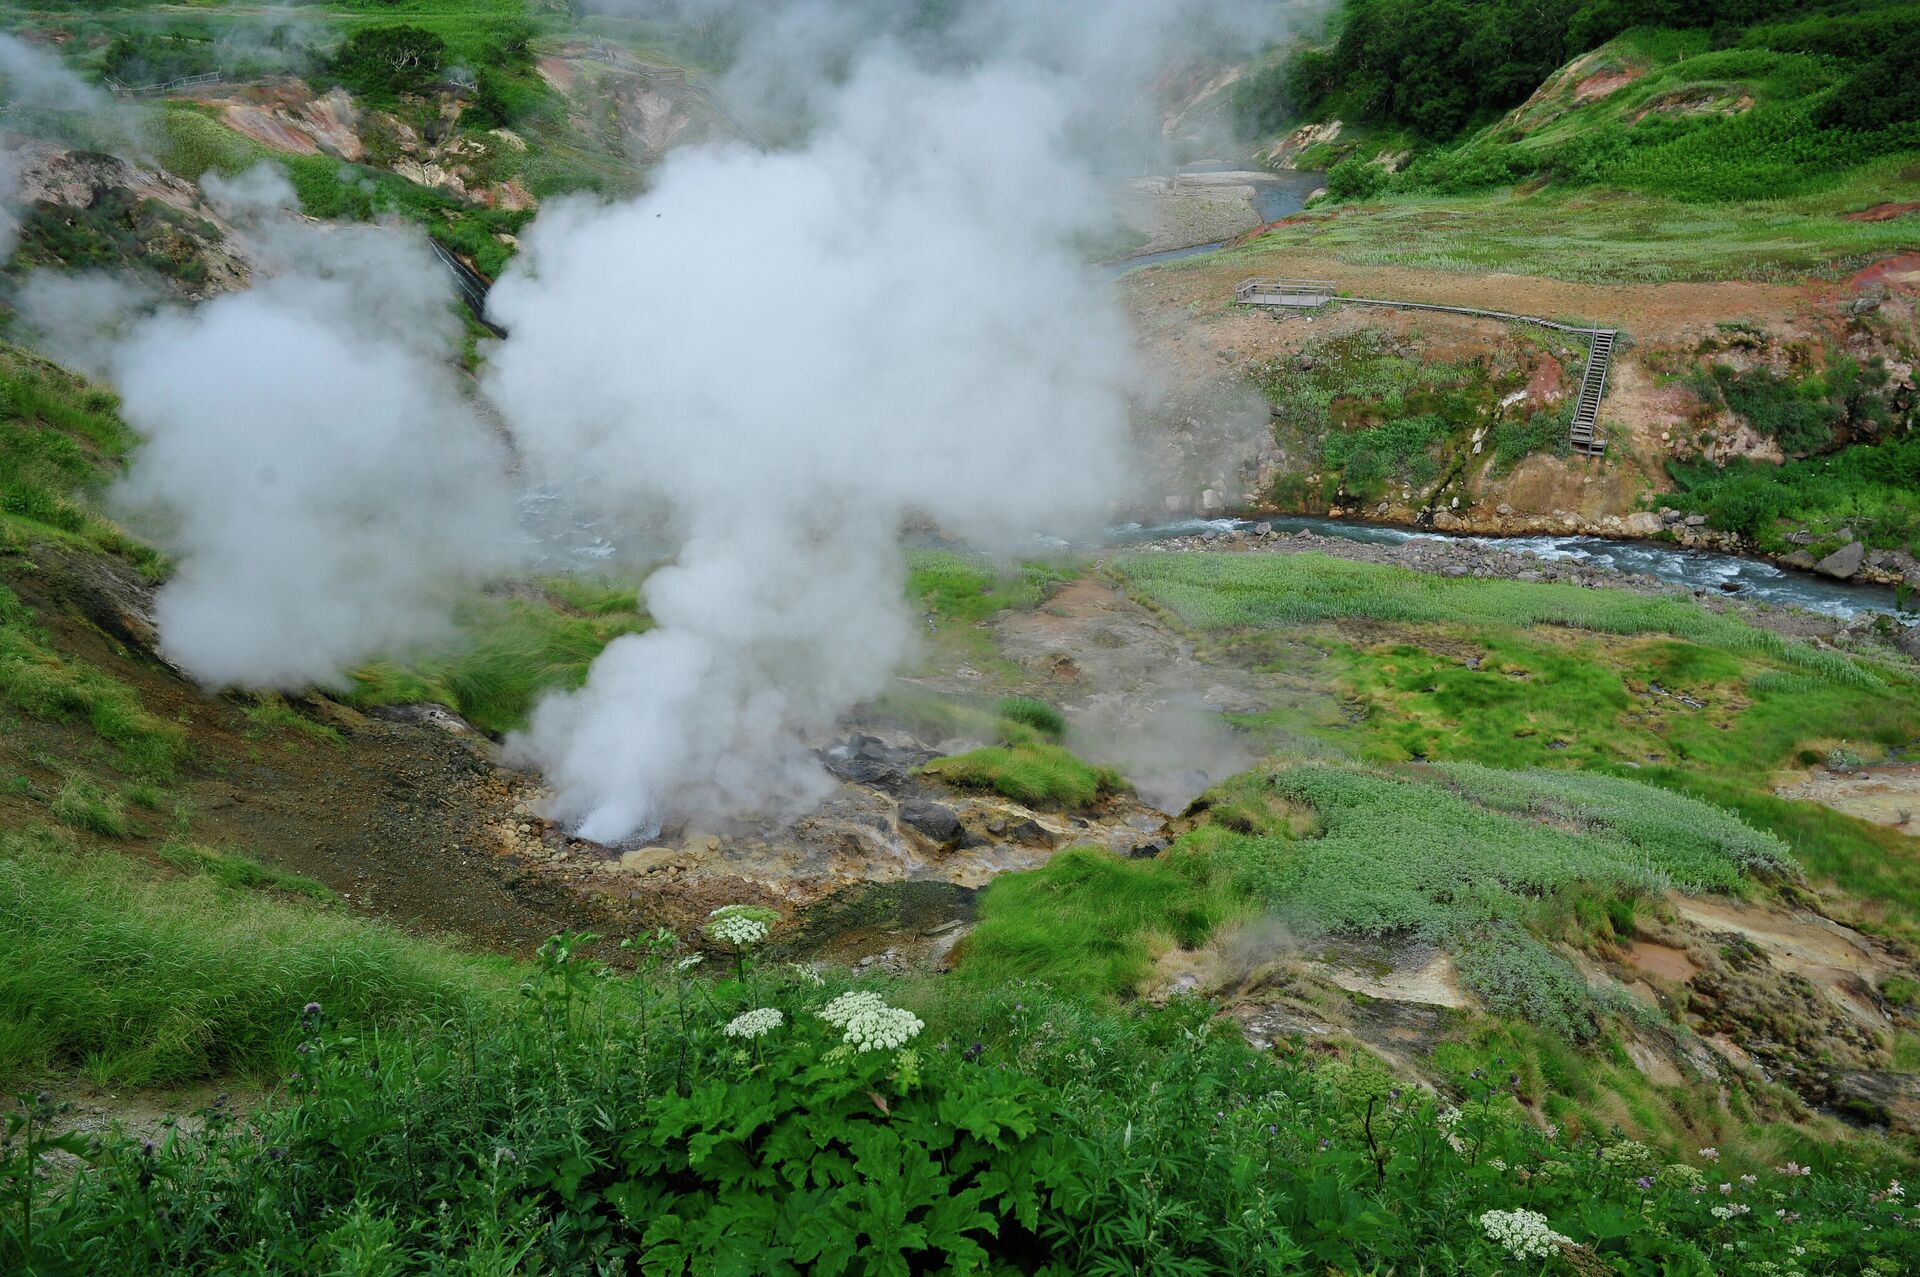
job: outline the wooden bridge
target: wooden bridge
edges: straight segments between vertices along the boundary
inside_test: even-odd
[[[1335,301],[1345,304],[1442,312],[1524,323],[1586,338],[1590,351],[1583,373],[1569,433],[1572,450],[1588,455],[1603,455],[1607,441],[1597,436],[1597,414],[1605,391],[1618,330],[1572,325],[1538,317],[1477,308],[1398,300],[1340,296],[1334,281],[1251,277],[1236,287],[1236,301],[1241,304],[1311,310]]]

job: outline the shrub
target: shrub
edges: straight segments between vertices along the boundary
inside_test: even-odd
[[[358,30],[344,42],[333,57],[332,68],[343,84],[372,100],[389,101],[400,94],[422,92],[439,78],[447,56],[446,42],[432,32],[413,25],[373,26]]]

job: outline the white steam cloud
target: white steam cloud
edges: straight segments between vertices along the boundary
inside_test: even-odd
[[[420,240],[370,226],[324,231],[272,213],[293,196],[276,170],[258,170],[234,182],[207,181],[208,196],[234,220],[254,222],[275,259],[270,278],[189,311],[169,310],[139,322],[107,361],[128,421],[145,440],[119,496],[147,514],[178,568],[156,598],[156,617],[166,657],[208,685],[265,688],[337,683],[355,663],[447,635],[451,607],[465,587],[511,564],[512,506],[503,448],[463,405],[450,368],[460,337],[447,276]]]
[[[839,97],[835,115],[802,152],[769,156],[739,150],[682,154],[667,163],[648,197],[623,206],[549,209],[526,239],[526,254],[494,290],[492,310],[510,331],[486,384],[536,469],[602,505],[658,510],[682,540],[677,561],[648,580],[644,598],[659,628],[612,644],[579,692],[546,700],[514,747],[556,786],[556,812],[595,839],[620,840],[677,817],[792,812],[815,796],[823,776],[801,743],[851,704],[883,687],[910,640],[897,539],[904,519],[920,515],[975,541],[1005,543],[1025,532],[1098,518],[1118,493],[1132,352],[1128,332],[1104,285],[1076,261],[1071,237],[1100,207],[1062,148],[1068,99],[1055,82],[1005,69],[934,77],[891,55],[863,63]]]

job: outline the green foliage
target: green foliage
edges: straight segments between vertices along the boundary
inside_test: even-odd
[[[1484,1211],[1526,1204],[1609,1272],[1762,1274],[1783,1249],[1834,1270],[1906,1270],[1920,1252],[1897,1199],[1868,1197],[1905,1166],[1864,1146],[1839,1157],[1815,1144],[1792,1150],[1817,1173],[1801,1178],[1729,1155],[1715,1170],[1752,1209],[1722,1221],[1707,1215],[1690,1165],[1636,1184],[1659,1156],[1593,1126],[1549,1134],[1521,1104],[1546,1073],[1591,1068],[1547,1041],[1512,1033],[1437,1051],[1444,1094],[1398,1084],[1376,1062],[1326,1056],[1295,1041],[1260,1055],[1194,999],[1157,1011],[1092,1009],[1029,982],[1002,988],[946,979],[878,992],[924,1016],[926,1026],[904,1051],[851,1052],[820,1017],[835,990],[804,979],[695,982],[672,971],[670,934],[628,979],[589,966],[582,936],[555,937],[511,1003],[470,1006],[430,1031],[397,1031],[353,1010],[288,1015],[287,1034],[303,1047],[298,1075],[244,1124],[220,1106],[151,1145],[109,1136],[79,1176],[51,1194],[30,1171],[62,1143],[51,1097],[14,1110],[0,1174],[21,1189],[0,1208],[0,1265],[34,1271],[124,1270],[150,1274],[493,1271],[749,1271],[902,1274],[914,1271],[1252,1273],[1446,1271],[1485,1277],[1514,1268],[1480,1223]],[[756,1007],[779,1012],[779,1023],[756,1038],[727,1037],[729,1019]]]
[[[1493,1008],[1573,1040],[1590,1041],[1600,1032],[1600,1015],[1618,1004],[1593,994],[1572,967],[1533,936],[1560,900],[1596,899],[1630,920],[1632,899],[1679,890],[1736,890],[1751,877],[1789,878],[1798,872],[1785,845],[1711,805],[1629,780],[1587,773],[1507,772],[1465,763],[1385,773],[1350,767],[1300,764],[1207,797],[1210,830],[1186,841],[1190,852],[1210,851],[1234,882],[1301,934],[1411,935],[1452,949],[1464,980]],[[1309,812],[1313,823],[1303,830],[1275,813]]]
[[[193,873],[206,875],[224,888],[275,890],[329,905],[338,897],[323,884],[309,877],[270,866],[235,850],[214,848],[170,838],[159,846],[154,854],[165,863]]]
[[[1391,175],[1383,166],[1371,163],[1365,158],[1357,154],[1340,161],[1326,172],[1328,197],[1341,202],[1357,202],[1371,199],[1388,185]]]
[[[1839,406],[1805,392],[1805,385],[1761,367],[1743,373],[1725,365],[1716,365],[1712,373],[1728,406],[1742,417],[1758,432],[1777,441],[1785,452],[1802,455],[1819,450],[1832,440],[1833,429],[1844,413]]]
[[[186,751],[186,733],[176,724],[165,722],[146,712],[136,691],[93,665],[61,657],[32,622],[32,615],[8,587],[0,584],[0,701],[42,722],[83,718],[98,738],[115,749],[122,764],[131,771],[162,779],[170,776]]]
[[[1571,399],[1557,411],[1535,411],[1523,421],[1502,421],[1493,427],[1488,438],[1492,460],[1491,472],[1496,475],[1508,474],[1522,460],[1538,451],[1566,457],[1570,451],[1570,428],[1573,404]]]
[[[302,715],[276,697],[247,706],[242,714],[255,730],[249,732],[249,736],[256,739],[271,734],[293,733],[337,749],[344,748],[345,741],[338,729]]]
[[[1610,634],[1662,633],[1733,650],[1763,654],[1837,683],[1870,689],[1884,685],[1878,674],[1849,658],[1746,625],[1736,618],[1706,611],[1689,600],[1586,589],[1570,585],[1446,578],[1404,569],[1316,555],[1161,554],[1120,555],[1111,566],[1131,588],[1199,629],[1290,625],[1346,617],[1402,622],[1455,622],[1497,626],[1557,625]]]
[[[1205,942],[1222,922],[1243,907],[1222,866],[1209,854],[1179,850],[1153,859],[1129,860],[1098,848],[1080,847],[1060,851],[1038,870],[997,876],[980,899],[980,920],[959,951],[960,970],[967,979],[1004,987],[1021,980],[1038,979],[1097,998],[1134,994],[1159,952],[1171,947],[1193,948]]]
[[[1345,491],[1364,498],[1378,493],[1388,477],[1398,477],[1423,485],[1437,477],[1438,469],[1431,450],[1451,434],[1450,424],[1438,415],[1429,414],[1390,421],[1362,429],[1329,433],[1323,452],[1325,464],[1340,471]]]
[[[421,93],[438,80],[447,58],[446,42],[433,32],[411,25],[362,27],[346,39],[332,57],[331,68],[343,84],[369,100],[387,104],[403,93]]]
[[[1030,727],[1044,736],[1057,740],[1065,735],[1067,725],[1064,715],[1055,707],[1043,701],[1029,697],[1011,697],[1000,700],[994,710],[1001,718]]]
[[[1052,586],[1071,577],[1071,572],[1043,563],[1026,563],[1015,567],[981,556],[950,551],[921,549],[908,552],[908,598],[940,619],[963,623],[977,622],[1005,609],[1036,606]]]
[[[32,540],[55,540],[131,556],[148,567],[154,562],[151,552],[139,547],[91,508],[90,497],[105,486],[118,459],[134,443],[134,435],[116,415],[117,402],[112,394],[12,346],[0,342],[0,546],[17,546]]]
[[[1897,549],[1920,536],[1920,437],[1910,435],[1877,443],[1857,444],[1834,453],[1779,465],[1742,461],[1722,467],[1669,463],[1678,489],[1666,499],[1676,507],[1705,514],[1710,526],[1744,535],[1766,550],[1785,552],[1793,547],[1783,537],[1798,528],[1811,528],[1819,538],[1844,526],[1870,545]]]
[[[206,281],[206,267],[197,245],[217,242],[220,233],[209,223],[153,198],[139,198],[123,188],[102,188],[85,208],[36,204],[21,221],[15,261],[21,265],[56,266],[74,270],[118,270],[130,265],[180,285],[197,286]]]
[[[1008,746],[992,746],[933,760],[922,771],[956,787],[989,790],[1021,803],[1077,809],[1092,807],[1104,796],[1126,789],[1124,778],[1113,768],[1088,764],[1061,746],[1036,741]]]
[[[272,1070],[291,1060],[290,1031],[303,1004],[316,999],[343,1015],[397,1017],[416,1012],[439,1014],[468,1004],[484,967],[372,923],[297,907],[223,886],[235,869],[158,881],[112,854],[86,854],[49,833],[0,833],[0,1077],[58,1062],[82,1066],[98,1081],[141,1084],[194,1078],[215,1072]]]
[[[51,805],[52,815],[69,826],[106,837],[124,837],[130,829],[122,800],[102,788],[99,783],[87,777],[75,775],[67,779]]]
[[[452,650],[423,654],[405,662],[383,661],[354,671],[350,703],[360,706],[431,702],[448,706],[484,730],[500,734],[519,725],[541,693],[580,687],[594,658],[616,637],[649,629],[652,621],[639,611],[636,590],[626,585],[561,577],[544,583],[545,598],[477,596],[457,612],[461,638]]]
[[[162,115],[161,160],[169,170],[195,180],[209,170],[232,176],[264,161],[279,165],[288,174],[304,214],[327,220],[369,221],[396,215],[421,224],[434,239],[472,263],[483,275],[492,276],[502,270],[510,254],[497,235],[518,230],[532,213],[515,212],[466,203],[434,188],[420,185],[388,171],[347,162],[323,155],[287,155],[265,148],[228,129],[191,103],[171,103]]]

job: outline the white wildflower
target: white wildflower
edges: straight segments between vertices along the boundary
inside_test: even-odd
[[[740,1014],[723,1027],[723,1033],[729,1037],[757,1039],[784,1023],[783,1013],[777,1008],[760,1008]]]
[[[1449,1105],[1436,1115],[1436,1123],[1441,1129],[1451,1131],[1460,1123],[1463,1117],[1461,1110],[1456,1107]]]
[[[1900,1198],[1904,1198],[1904,1189],[1897,1179],[1891,1181],[1886,1193],[1888,1197]]]
[[[862,1051],[898,1049],[917,1036],[924,1026],[920,1019],[905,1010],[883,1006],[876,1009],[859,1012],[845,1026],[844,1042]]]
[[[853,1016],[864,1011],[886,1008],[886,1002],[879,994],[867,991],[853,991],[837,996],[817,1013],[835,1027],[844,1029]]]
[[[1712,1207],[1710,1213],[1716,1218],[1724,1221],[1750,1213],[1750,1207],[1742,1203],[1731,1203]]]
[[[704,961],[704,954],[692,954],[678,960],[675,965],[677,970],[684,972],[689,971],[698,966]]]
[[[707,924],[707,934],[724,945],[732,945],[737,949],[746,949],[765,940],[768,926],[756,918],[750,918],[745,914],[723,914]]]
[[[817,987],[824,986],[825,981],[820,972],[810,965],[794,962],[787,963],[789,972],[796,980]]]
[[[1561,1245],[1571,1243],[1571,1239],[1553,1230],[1545,1216],[1532,1210],[1521,1209],[1513,1211],[1489,1211],[1480,1216],[1480,1222],[1489,1239],[1506,1250],[1516,1259],[1547,1258],[1556,1254]]]
[[[1699,1156],[1708,1161],[1717,1161],[1719,1158],[1719,1153],[1716,1147],[1703,1147],[1698,1150]]]

